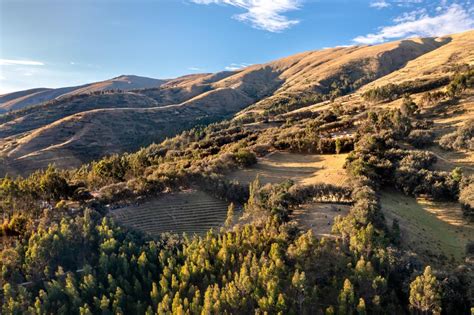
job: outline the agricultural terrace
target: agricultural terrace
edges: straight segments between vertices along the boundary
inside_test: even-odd
[[[118,221],[130,227],[137,229],[154,236],[167,232],[194,234],[202,234],[212,228],[218,228],[223,225],[226,218],[228,203],[224,201],[217,199],[204,192],[195,190],[189,190],[175,193],[169,193],[159,197],[143,202],[142,204],[129,206],[109,211],[111,215]]]

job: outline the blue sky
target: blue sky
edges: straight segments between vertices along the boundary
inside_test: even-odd
[[[36,87],[54,87],[74,85],[111,78],[123,74],[133,74],[159,78],[169,78],[191,73],[220,71],[268,61],[303,51],[343,45],[372,44],[413,36],[434,36],[458,32],[474,28],[474,10],[471,1],[431,0],[205,0],[0,0],[0,93]]]

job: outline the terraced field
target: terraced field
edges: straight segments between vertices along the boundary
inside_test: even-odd
[[[316,236],[323,237],[333,237],[331,232],[335,217],[339,215],[343,216],[347,215],[350,209],[350,205],[338,204],[320,203],[316,202],[303,205],[292,212],[292,217],[299,225],[302,229],[306,230],[311,229]]]
[[[259,159],[257,164],[250,168],[240,170],[233,172],[228,175],[228,179],[232,180],[236,180],[243,184],[246,184],[254,180],[258,174],[262,183],[279,183],[291,178],[296,183],[306,185],[320,183],[324,183],[343,186],[347,183],[347,176],[343,167],[347,154],[331,155],[323,155],[301,154],[282,152],[273,152],[263,158]]]
[[[434,202],[421,198],[414,198],[405,196],[398,192],[390,190],[391,191],[384,191],[381,196],[382,209],[387,220],[387,225],[391,226],[392,222],[395,218],[399,220],[402,234],[402,246],[421,254],[425,257],[431,257],[431,260],[443,253],[449,260],[453,259],[458,262],[462,262],[465,255],[466,244],[470,241],[474,241],[474,225],[465,221],[462,216],[462,211],[460,205],[454,202]]]
[[[225,222],[228,204],[224,201],[215,198],[204,192],[193,190],[167,194],[135,206],[128,206],[110,211],[111,216],[121,223],[154,236],[167,232],[194,234],[202,234],[212,228],[219,228]]]

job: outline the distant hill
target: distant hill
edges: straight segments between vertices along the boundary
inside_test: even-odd
[[[229,71],[212,74],[195,74],[169,80],[158,80],[129,76],[123,76],[110,80],[78,87],[50,90],[38,89],[13,93],[1,96],[2,109],[12,111],[0,116],[0,155],[3,164],[0,168],[0,172],[26,173],[54,162],[61,167],[75,166],[108,154],[135,150],[152,142],[157,142],[197,125],[229,118],[245,120],[256,115],[264,119],[270,115],[292,111],[294,101],[300,109],[320,102],[338,99],[346,94],[357,102],[364,103],[359,93],[371,87],[419,79],[427,79],[453,75],[458,67],[467,64],[474,64],[474,30],[465,33],[437,38],[408,39],[372,46],[351,46],[305,52],[264,64],[251,66],[237,71]],[[121,91],[93,93],[116,89]]]
[[[53,89],[43,88],[39,88],[16,92],[0,95],[0,112],[4,112],[12,110],[17,110],[32,105],[49,101],[55,99],[67,96],[101,91],[120,90],[128,90],[158,87],[167,82],[166,80],[162,80],[130,75],[123,75],[112,79],[78,86]]]

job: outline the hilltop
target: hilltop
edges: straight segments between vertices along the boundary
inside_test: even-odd
[[[18,110],[29,106],[73,95],[105,91],[122,90],[128,91],[127,90],[158,87],[168,81],[132,75],[122,75],[111,79],[78,86],[66,87],[53,89],[49,88],[38,88],[10,93],[0,95],[0,113],[14,110]]]

